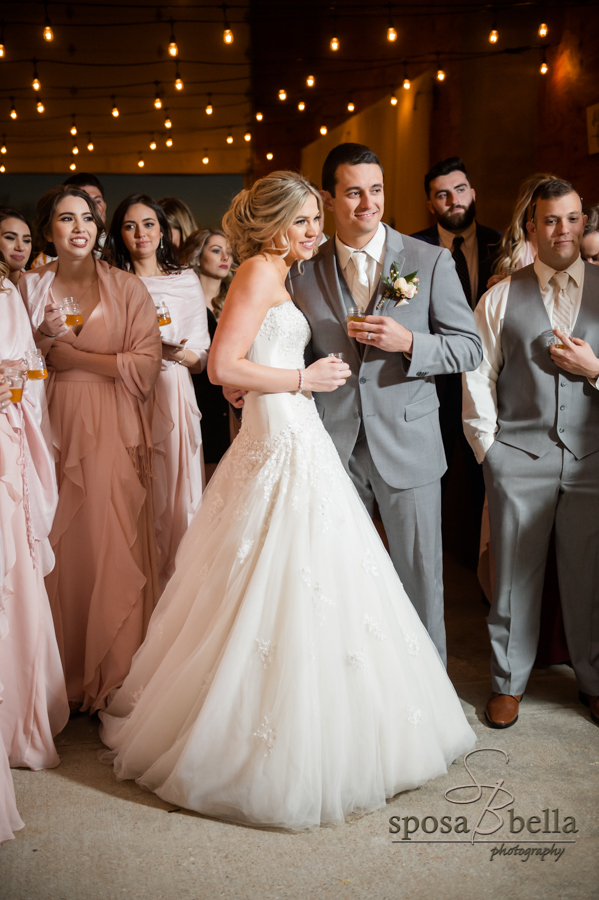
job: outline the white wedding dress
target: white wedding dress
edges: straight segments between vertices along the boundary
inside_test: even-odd
[[[342,821],[347,814],[384,808],[386,799],[444,773],[453,760],[474,747],[475,738],[437,652],[403,588],[388,555],[323,426],[310,393],[250,394],[245,399],[242,429],[211,480],[203,501],[179,547],[175,571],[154,613],[145,642],[134,657],[130,674],[102,716],[102,734],[119,779],[132,779],[173,804],[227,820],[297,829]],[[310,330],[304,317],[290,300],[269,310],[247,357],[255,363],[283,368],[301,368]]]

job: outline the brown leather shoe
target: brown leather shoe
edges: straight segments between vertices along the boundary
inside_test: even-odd
[[[493,692],[486,706],[485,714],[487,722],[491,727],[500,729],[507,728],[514,724],[518,718],[519,704],[523,695],[509,695]]]
[[[591,718],[595,723],[599,725],[599,696],[592,696],[579,691],[579,698],[584,705],[590,708],[590,712]]]

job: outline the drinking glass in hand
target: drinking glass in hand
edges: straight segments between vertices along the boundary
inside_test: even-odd
[[[170,312],[167,306],[163,304],[159,304],[156,308],[158,323],[159,326],[165,326],[171,323],[171,319]]]
[[[47,369],[45,359],[40,350],[29,350],[24,356],[23,361],[27,369],[27,375],[30,380],[39,380],[47,378]]]
[[[366,311],[359,307],[350,307],[347,312],[346,318],[349,332],[349,322],[361,322],[365,321],[366,315]]]
[[[81,310],[78,303],[71,297],[63,299],[61,308],[66,317],[65,323],[67,327],[71,327],[82,324],[83,320]]]
[[[11,387],[11,401],[14,403],[19,403],[22,399],[23,389],[25,381],[25,377],[21,369],[14,367],[6,367],[3,373],[5,381]]]

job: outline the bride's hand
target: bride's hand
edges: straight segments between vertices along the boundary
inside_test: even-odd
[[[304,389],[316,392],[331,392],[344,385],[347,379],[351,374],[351,370],[348,364],[337,358],[333,357],[326,357],[318,360],[304,370]]]

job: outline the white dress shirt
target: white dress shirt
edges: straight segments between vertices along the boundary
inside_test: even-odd
[[[476,222],[472,222],[470,226],[460,235],[465,239],[461,247],[466,260],[471,288],[471,296],[474,302],[477,296],[478,284],[478,271],[479,267],[478,246],[476,231]],[[453,241],[458,235],[445,229],[437,223],[440,245],[453,253]]]
[[[335,239],[337,257],[350,292],[357,304],[366,309],[377,286],[382,272],[384,262],[386,246],[386,231],[383,224],[379,223],[377,230],[369,242],[359,250],[343,243],[336,234]],[[362,254],[362,261],[358,263],[353,257],[357,254]],[[362,270],[362,278],[359,276]]]
[[[498,428],[497,418],[498,414],[496,384],[503,365],[501,338],[511,279],[507,278],[498,283],[485,293],[474,310],[474,314],[483,349],[483,360],[477,370],[463,374],[463,421],[465,435],[480,464],[492,445]],[[569,276],[567,291],[571,301],[571,331],[575,325],[581,305],[584,280],[584,264],[579,256],[565,271]],[[555,299],[559,289],[552,279],[556,271],[542,262],[537,256],[534,263],[534,270],[538,279],[542,299],[552,325]],[[597,389],[597,381],[588,380]]]

